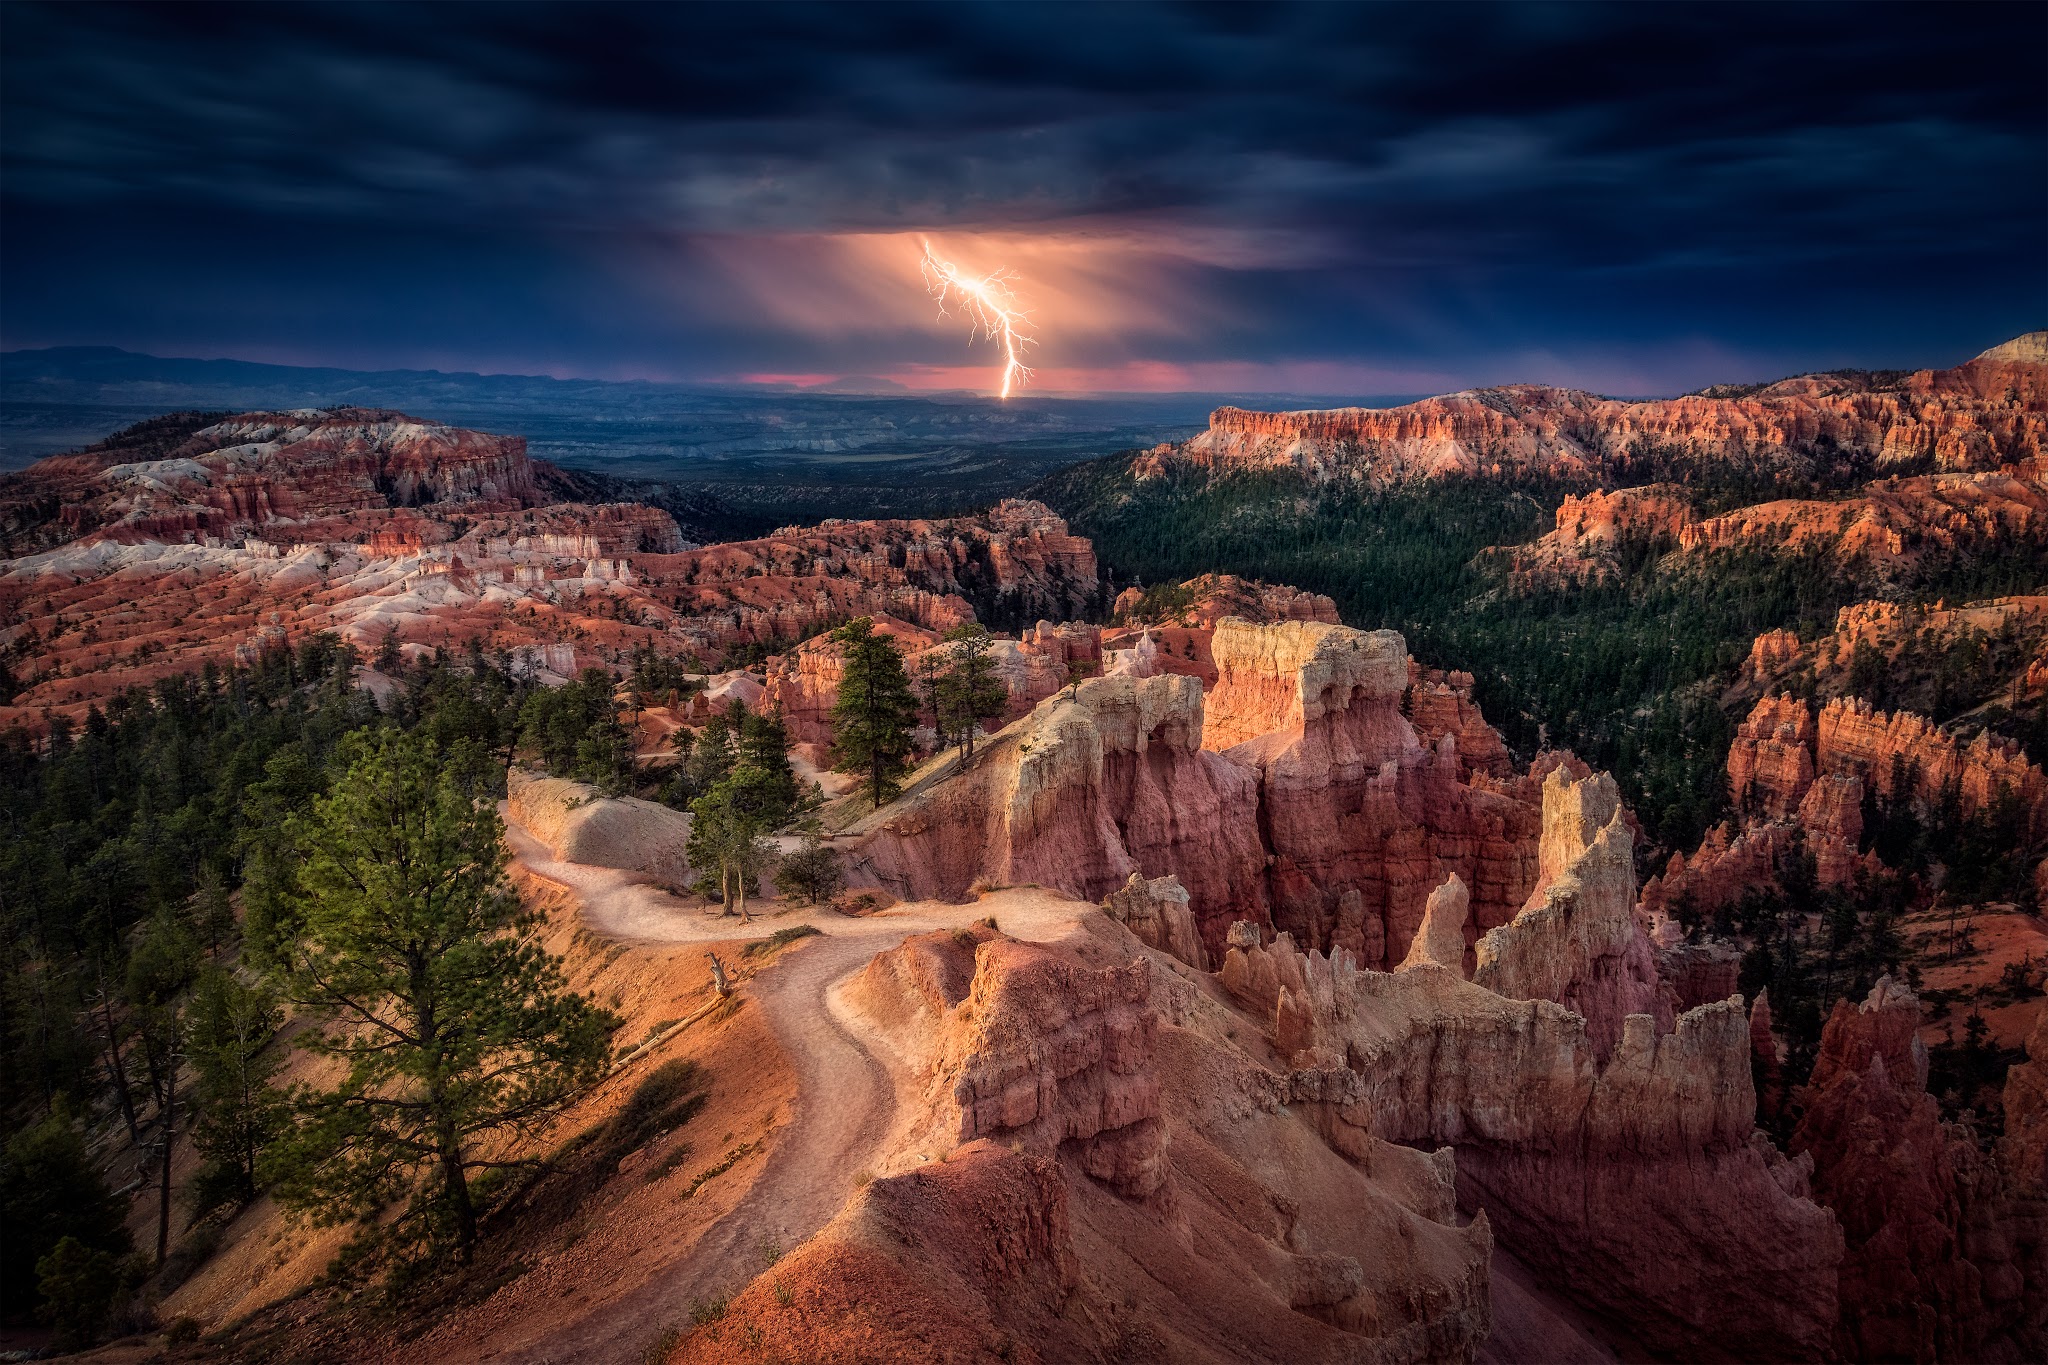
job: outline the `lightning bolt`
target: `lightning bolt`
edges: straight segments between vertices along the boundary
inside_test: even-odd
[[[950,315],[951,307],[958,307],[973,323],[972,336],[999,340],[1006,357],[999,394],[1004,400],[1030,380],[1032,372],[1022,361],[1023,348],[1036,343],[1028,328],[1028,315],[1018,307],[1008,282],[1014,277],[1002,268],[977,278],[963,273],[956,265],[937,256],[928,240],[923,240],[921,272],[929,294],[938,302],[941,316]]]

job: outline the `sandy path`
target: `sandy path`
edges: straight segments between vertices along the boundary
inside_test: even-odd
[[[834,1006],[834,986],[913,933],[964,925],[992,912],[1015,937],[1042,940],[1061,937],[1089,907],[1035,889],[997,893],[972,906],[914,902],[868,918],[848,918],[826,911],[784,911],[743,928],[735,919],[708,915],[631,872],[561,862],[506,814],[508,841],[518,862],[580,897],[584,920],[594,932],[621,940],[665,943],[759,938],[796,923],[811,923],[821,931],[748,981],[742,990],[758,1004],[797,1075],[796,1101],[755,1186],[739,1204],[710,1228],[686,1255],[645,1283],[549,1337],[496,1358],[522,1362],[631,1362],[663,1327],[687,1321],[691,1303],[734,1293],[764,1268],[763,1246],[789,1249],[818,1231],[852,1196],[857,1174],[876,1166],[906,1107],[907,1081],[864,1039],[856,1021]]]

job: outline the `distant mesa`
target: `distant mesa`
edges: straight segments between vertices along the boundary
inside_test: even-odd
[[[1960,366],[1943,370],[1822,372],[1756,385],[1721,385],[1673,399],[1626,401],[1550,385],[1512,384],[1442,395],[1395,407],[1260,412],[1225,406],[1212,412],[1208,430],[1182,443],[1159,445],[1135,460],[1132,471],[1142,480],[1180,467],[1219,473],[1255,469],[1291,469],[1320,480],[1355,477],[1378,483],[1465,475],[1576,474],[1637,481],[1645,452],[1679,452],[1693,458],[1757,460],[1787,468],[1821,450],[1872,460],[1878,473],[1982,472],[2041,458],[2043,426],[2048,426],[2048,331],[2015,338]]]

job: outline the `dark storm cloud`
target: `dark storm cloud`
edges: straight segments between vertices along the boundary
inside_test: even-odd
[[[479,364],[684,373],[841,362],[829,340],[776,334],[745,315],[688,317],[614,267],[708,235],[1054,229],[1098,222],[1240,232],[1238,258],[1197,264],[1174,282],[1228,318],[1201,337],[1146,336],[1150,355],[1179,361],[1419,360],[1453,378],[1656,347],[1668,358],[1601,375],[1678,378],[1685,364],[1941,360],[2033,325],[2048,311],[2048,83],[2042,71],[2048,9],[2032,5],[1063,7],[35,6],[4,8],[5,341],[106,340],[184,348],[254,346],[352,361],[469,355]]]

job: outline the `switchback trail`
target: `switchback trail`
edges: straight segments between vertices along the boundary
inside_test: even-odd
[[[507,815],[507,838],[517,862],[575,894],[589,929],[614,940],[648,943],[705,942],[766,937],[776,929],[805,922],[820,930],[743,984],[742,994],[759,1008],[796,1074],[796,1099],[757,1182],[741,1202],[705,1232],[690,1251],[643,1284],[547,1337],[495,1358],[520,1362],[637,1362],[646,1343],[666,1327],[687,1320],[691,1304],[735,1293],[764,1268],[763,1248],[791,1248],[807,1238],[839,1211],[856,1189],[856,1176],[875,1165],[902,1113],[901,1091],[908,1083],[862,1036],[858,1021],[833,1008],[834,987],[911,934],[963,926],[993,912],[1007,934],[1041,941],[1061,937],[1088,907],[1034,889],[997,893],[974,905],[909,904],[866,918],[848,918],[827,910],[775,916],[743,927],[734,919],[706,915],[632,872],[561,862]]]

